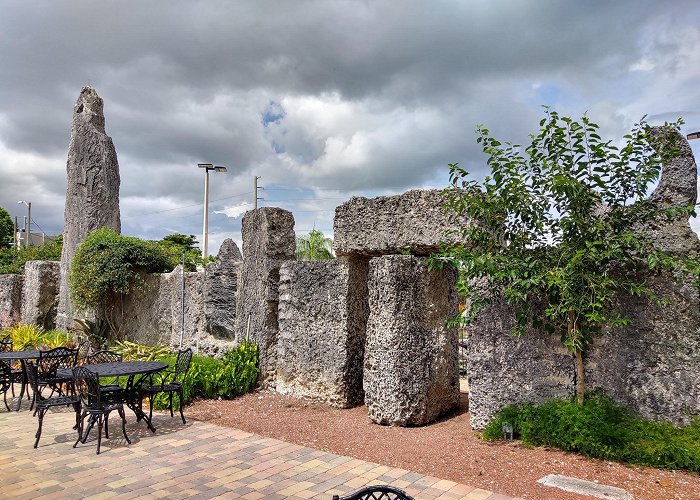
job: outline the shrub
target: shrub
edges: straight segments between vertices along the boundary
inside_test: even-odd
[[[123,236],[107,228],[101,228],[89,234],[78,248],[71,265],[69,284],[72,299],[77,306],[101,309],[107,307],[121,295],[125,295],[146,287],[143,274],[170,271],[171,267],[167,257],[156,243],[142,240],[132,237]]]
[[[675,427],[667,422],[644,420],[599,394],[595,394],[586,399],[583,405],[578,405],[575,401],[555,400],[539,405],[526,404],[506,407],[497,413],[484,431],[484,439],[502,439],[504,424],[512,426],[514,435],[528,445],[547,445],[597,458],[670,469],[683,469],[700,473],[700,419],[695,419],[689,426]]]
[[[0,248],[0,274],[24,274],[24,266],[27,261],[35,260],[54,261],[60,261],[62,248],[62,236],[59,237],[40,246],[16,249],[14,248]]]
[[[44,331],[41,327],[34,324],[30,324],[16,323],[3,331],[2,335],[9,335],[12,340],[14,350],[22,350],[37,349],[42,347],[51,348],[59,347],[67,344],[72,341],[72,335],[66,331],[58,330],[52,330]]]
[[[258,349],[256,345],[245,340],[243,343],[226,353],[222,359],[204,356],[193,355],[191,364],[183,382],[183,390],[185,405],[194,397],[209,399],[230,399],[238,395],[248,392],[255,384],[258,374]],[[156,358],[167,363],[171,368],[175,365],[176,356],[171,354],[163,355],[164,346],[147,346],[132,342],[126,341],[116,343],[115,350],[123,354],[125,359],[140,360],[152,360]],[[154,408],[164,408],[168,406],[167,395],[159,394],[154,401]],[[179,403],[176,397],[173,407],[178,408]],[[156,380],[158,375],[153,375]]]

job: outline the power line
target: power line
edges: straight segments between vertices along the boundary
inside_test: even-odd
[[[189,208],[195,207],[199,207],[203,206],[203,203],[196,204],[183,206],[151,212],[134,215],[127,216],[123,217],[125,219],[144,216],[173,211]],[[246,192],[234,195],[217,199],[211,200],[212,202],[225,200],[242,196],[249,194]]]

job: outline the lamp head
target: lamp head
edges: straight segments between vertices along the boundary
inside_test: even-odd
[[[198,163],[198,167],[201,168],[203,168],[209,170],[214,168],[213,164],[209,163]]]
[[[694,132],[687,135],[687,139],[690,140],[696,139],[700,138],[700,131],[696,132]]]

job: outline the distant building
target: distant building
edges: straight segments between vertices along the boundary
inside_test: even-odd
[[[59,236],[49,236],[42,232],[39,233],[35,232],[31,232],[30,237],[29,246],[40,246],[47,242],[55,240]],[[20,246],[23,247],[26,245],[26,238],[24,229],[16,232],[16,241],[15,245],[19,248]]]

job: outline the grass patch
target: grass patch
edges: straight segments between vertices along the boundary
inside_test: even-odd
[[[695,418],[689,426],[676,427],[667,422],[644,420],[601,395],[591,395],[581,406],[574,401],[555,400],[539,405],[526,404],[507,406],[497,413],[485,430],[483,436],[488,440],[503,439],[503,424],[511,424],[515,436],[527,445],[547,445],[597,458],[667,469],[681,469],[700,473],[700,418]]]

